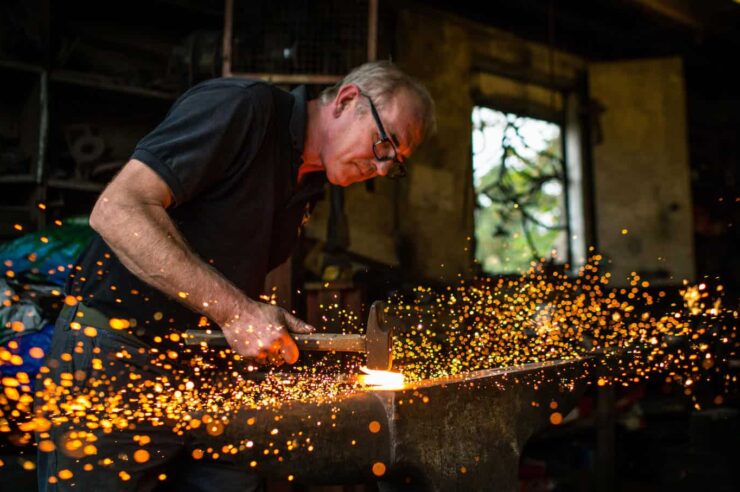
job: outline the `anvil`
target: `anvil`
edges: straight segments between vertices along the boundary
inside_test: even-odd
[[[244,408],[236,411],[220,436],[209,435],[202,427],[190,433],[200,446],[217,449],[230,443],[240,451],[233,457],[263,476],[286,479],[291,474],[297,484],[349,484],[378,479],[381,490],[468,491],[517,491],[517,475],[521,451],[531,434],[547,425],[554,411],[566,416],[586,386],[590,357],[573,360],[541,362],[514,367],[476,371],[448,378],[423,381],[405,385],[402,389],[362,391],[337,400],[314,402],[309,401],[289,402],[277,408]]]

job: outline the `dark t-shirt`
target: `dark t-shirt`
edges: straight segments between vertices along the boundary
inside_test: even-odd
[[[301,225],[322,192],[326,179],[324,173],[311,173],[297,186],[297,174],[301,161],[306,120],[305,90],[299,88],[289,93],[263,82],[234,78],[210,80],[193,87],[177,100],[162,123],[139,142],[132,156],[148,165],[166,182],[175,197],[168,213],[192,250],[253,299],[261,293],[266,274],[288,257],[299,236]],[[83,302],[111,317],[136,318],[135,333],[145,338],[162,335],[173,329],[180,331],[202,324],[202,317],[138,279],[124,267],[100,236],[96,236],[80,258],[67,283],[67,294],[82,296]]]

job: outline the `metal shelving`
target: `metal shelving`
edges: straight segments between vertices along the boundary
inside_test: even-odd
[[[15,84],[26,90],[25,101],[19,102],[9,95],[3,110],[23,113],[26,120],[15,132],[35,135],[26,138],[25,147],[23,154],[27,170],[12,169],[6,174],[0,174],[0,219],[3,229],[0,233],[0,237],[14,237],[17,231],[8,229],[16,222],[25,222],[24,230],[44,227],[52,210],[63,214],[69,203],[85,203],[94,201],[96,195],[104,189],[105,183],[92,181],[76,177],[60,178],[57,173],[59,150],[51,152],[50,122],[60,125],[58,104],[52,104],[52,97],[67,97],[70,89],[93,90],[88,96],[82,95],[83,100],[98,97],[107,105],[126,108],[132,99],[110,99],[104,94],[112,93],[166,104],[176,99],[176,93],[127,84],[109,76],[69,70],[48,70],[38,65],[0,58],[0,68],[6,80],[15,80]],[[147,128],[142,127],[142,136],[157,122],[152,120]],[[12,121],[23,119],[18,115],[11,115],[5,120]],[[38,208],[39,203],[54,204],[44,210]]]
[[[120,82],[108,76],[67,70],[53,70],[51,73],[51,81],[66,84],[138,96],[167,100],[173,100],[177,98],[177,93],[163,91],[144,87],[140,87]]]

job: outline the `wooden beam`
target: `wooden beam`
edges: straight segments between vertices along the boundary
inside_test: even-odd
[[[483,59],[474,59],[471,69],[475,72],[486,73],[502,76],[514,80],[564,92],[567,92],[575,89],[577,82],[573,80],[562,77],[552,75],[542,72],[535,71],[528,67],[514,65],[502,62],[491,58]]]
[[[694,15],[690,6],[690,2],[682,0],[632,0],[637,6],[654,14],[657,14],[672,21],[692,29],[701,29],[705,26],[702,21]]]
[[[291,74],[269,73],[236,73],[232,72],[229,76],[263,80],[276,84],[333,84],[343,79],[343,76],[339,75],[307,74]]]

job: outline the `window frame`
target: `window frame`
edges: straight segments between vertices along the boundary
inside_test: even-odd
[[[580,107],[583,99],[583,93],[575,87],[566,89],[552,86],[546,88],[555,91],[560,95],[563,107],[559,110],[521,98],[495,97],[474,91],[470,108],[471,122],[473,110],[477,107],[482,107],[508,114],[535,119],[558,125],[561,132],[560,148],[563,161],[563,176],[566,251],[557,262],[551,263],[555,268],[564,269],[567,264],[571,274],[584,264],[588,244],[594,244],[592,236],[592,210],[588,205],[592,203],[591,196],[592,183],[591,179],[589,154],[585,143],[588,137],[586,125],[581,121],[573,121],[569,116],[573,104]],[[473,246],[470,250],[470,260],[478,276],[493,277],[513,277],[521,275],[515,272],[490,273],[485,271],[476,259],[477,248],[475,215],[477,198],[474,183],[472,140],[473,130],[471,124],[471,150],[469,154],[470,186],[473,198],[471,210],[472,238]],[[578,229],[580,233],[574,236],[574,220],[573,193],[580,193],[581,211]],[[542,85],[535,82],[510,77],[505,74],[493,73],[493,75],[524,84]],[[578,149],[580,155],[577,163],[573,161],[569,148]],[[571,181],[574,165],[580,166],[577,174],[578,182]],[[580,118],[582,112],[576,111]]]

